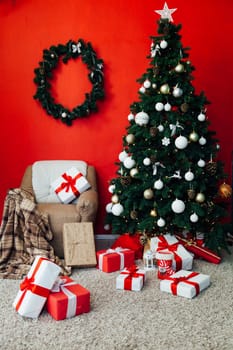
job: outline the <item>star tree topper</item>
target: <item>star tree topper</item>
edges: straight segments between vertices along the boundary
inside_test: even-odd
[[[176,8],[172,9],[169,9],[166,2],[165,1],[164,6],[162,10],[156,10],[154,11],[160,15],[162,19],[169,19],[169,21],[173,22],[172,13],[173,13],[177,10]]]

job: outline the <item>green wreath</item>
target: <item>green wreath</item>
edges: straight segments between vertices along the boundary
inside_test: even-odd
[[[52,115],[56,119],[61,119],[61,121],[68,125],[72,125],[72,121],[78,118],[88,116],[91,112],[95,112],[98,110],[96,101],[104,98],[103,76],[103,60],[98,58],[90,43],[85,44],[85,42],[81,39],[76,43],[71,40],[65,45],[60,44],[57,46],[52,46],[48,49],[43,50],[43,61],[39,63],[39,67],[34,70],[35,74],[34,82],[38,86],[36,94],[33,97],[39,101],[44,109],[47,111],[48,115]],[[86,64],[89,71],[88,76],[89,79],[92,84],[92,88],[91,92],[85,94],[85,100],[82,104],[75,107],[71,110],[65,108],[62,104],[56,103],[51,93],[51,86],[50,82],[53,77],[53,71],[57,68],[60,58],[62,58],[63,63],[67,63],[71,58],[75,59],[81,56],[82,62]]]

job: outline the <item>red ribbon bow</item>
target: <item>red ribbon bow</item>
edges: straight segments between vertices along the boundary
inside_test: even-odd
[[[68,192],[69,190],[73,190],[72,191],[76,197],[80,194],[76,187],[75,186],[77,179],[81,178],[83,175],[80,173],[79,173],[74,177],[72,179],[72,176],[68,175],[65,173],[61,175],[66,181],[67,182],[62,182],[60,186],[55,190],[56,194],[65,189],[65,192]]]
[[[125,278],[124,283],[124,289],[127,290],[131,290],[132,286],[132,278],[137,278],[141,276],[142,277],[144,282],[145,276],[143,273],[139,273],[137,272],[139,268],[135,265],[131,265],[133,266],[127,267],[127,270],[121,272],[121,274],[124,274],[129,275]]]
[[[198,275],[200,273],[194,272],[193,272],[186,276],[174,277],[166,277],[166,280],[170,280],[172,281],[171,286],[171,290],[173,295],[177,295],[177,289],[178,285],[180,282],[184,282],[186,283],[194,286],[196,290],[196,295],[198,295],[200,291],[200,288],[198,283],[193,281],[190,281],[189,279]]]

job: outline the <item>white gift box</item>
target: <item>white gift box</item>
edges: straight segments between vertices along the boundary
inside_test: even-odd
[[[23,316],[33,318],[38,318],[43,308],[52,287],[61,270],[59,266],[49,260],[45,258],[37,255],[25,279],[20,283],[20,288],[14,301],[13,306],[20,315]]]
[[[169,234],[165,234],[167,235],[152,237],[151,240],[150,247],[153,253],[159,250],[161,252],[166,252],[171,251],[174,255],[174,257],[172,265],[172,270],[177,271],[181,269],[186,270],[192,270],[193,262],[193,254],[192,254],[181,244],[179,242],[176,238],[176,237]],[[179,262],[181,259],[181,267]]]
[[[131,273],[130,269],[126,268],[117,276],[116,281],[116,289],[122,289],[126,290],[139,291],[143,288],[144,282],[146,278],[146,271],[141,269],[138,269]]]
[[[91,187],[89,183],[85,177],[75,167],[72,167],[69,169],[55,180],[51,183],[51,186],[61,201],[65,204],[67,204],[71,202],[78,197],[81,193],[85,191]]]
[[[161,291],[188,298],[192,298],[196,296],[210,285],[210,276],[203,274],[184,270],[180,270],[169,277],[160,281],[160,289]]]

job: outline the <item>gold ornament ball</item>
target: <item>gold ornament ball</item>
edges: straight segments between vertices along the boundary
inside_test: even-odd
[[[156,209],[152,209],[150,212],[150,216],[155,217],[157,216],[157,212]]]
[[[112,203],[116,204],[117,202],[118,204],[119,199],[117,195],[115,193],[111,198]]]
[[[160,88],[160,92],[163,94],[169,94],[170,90],[169,85],[167,84],[163,84]]]
[[[231,197],[232,193],[232,187],[229,185],[225,183],[224,183],[220,185],[219,190],[218,192],[221,198],[225,198],[226,199]]]
[[[196,132],[192,132],[189,136],[190,141],[195,142],[197,142],[199,138],[198,134]]]
[[[195,202],[202,203],[205,201],[205,195],[202,193],[198,193],[196,196],[195,200],[197,201]]]
[[[153,189],[146,189],[143,194],[145,199],[152,199],[154,194],[152,190]]]
[[[130,176],[133,177],[137,175],[138,173],[138,169],[136,168],[132,168],[130,171]]]
[[[126,141],[128,144],[132,144],[135,140],[135,136],[132,134],[128,134],[126,137]]]
[[[179,64],[175,67],[175,71],[179,73],[180,73],[184,71],[184,65],[183,64]]]

